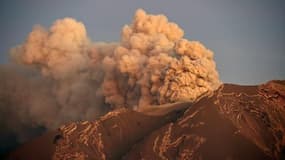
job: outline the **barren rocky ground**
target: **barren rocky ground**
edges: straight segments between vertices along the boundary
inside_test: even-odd
[[[10,153],[7,159],[52,159],[56,160],[73,159],[122,159],[126,160],[133,159],[207,159],[240,159],[244,160],[265,159],[280,159],[284,158],[285,135],[285,81],[272,81],[258,86],[243,86],[228,84],[224,84],[209,97],[205,97],[193,104],[192,103],[184,102],[173,104],[153,110],[155,114],[151,114],[151,110],[143,112],[138,112],[127,109],[121,109],[111,112],[97,120],[91,121],[73,122],[60,127],[58,131],[48,133],[20,147],[16,150]]]

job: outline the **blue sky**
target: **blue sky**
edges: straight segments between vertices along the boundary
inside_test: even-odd
[[[130,23],[134,13],[137,8],[144,8],[148,13],[159,14],[164,14],[172,21],[178,24],[185,30],[185,38],[200,41],[215,52],[215,58],[222,82],[245,84],[255,84],[267,81],[273,79],[285,79],[285,0],[279,0],[180,0],[174,1],[158,0],[152,1],[130,0],[67,0],[1,0],[0,9],[1,32],[0,41],[0,63],[8,63],[8,52],[10,48],[23,42],[25,38],[35,24],[39,24],[48,27],[57,19],[65,17],[72,17],[84,23],[87,29],[89,37],[94,41],[118,41],[120,36],[120,31],[123,25]]]

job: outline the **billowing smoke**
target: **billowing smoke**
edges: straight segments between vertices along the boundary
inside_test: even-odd
[[[203,46],[200,42],[187,40],[183,38],[184,31],[176,24],[171,22],[163,15],[151,15],[140,9],[135,14],[132,24],[123,26],[120,43],[95,43],[90,40],[83,24],[71,18],[65,18],[57,21],[48,29],[37,25],[28,36],[25,42],[11,50],[11,64],[0,67],[0,108],[5,114],[10,126],[27,125],[44,126],[48,128],[54,128],[67,121],[93,119],[112,109],[124,107],[139,109],[145,106],[169,103],[185,100],[193,101],[202,95],[216,89],[220,83],[212,52]],[[8,116],[12,114],[15,120],[10,121]]]

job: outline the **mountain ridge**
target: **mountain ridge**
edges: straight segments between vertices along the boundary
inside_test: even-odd
[[[148,115],[127,109],[122,109],[111,112],[95,121],[74,122],[63,126],[57,131],[53,133],[53,143],[49,138],[49,144],[54,152],[47,157],[38,157],[35,159],[69,159],[71,158],[78,159],[175,159],[284,159],[285,133],[285,81],[274,80],[257,86],[245,86],[230,84],[223,84],[210,96],[204,97],[193,104],[185,102],[181,110],[170,110],[165,115]],[[17,150],[10,153],[7,159],[30,159],[31,153],[24,145]]]

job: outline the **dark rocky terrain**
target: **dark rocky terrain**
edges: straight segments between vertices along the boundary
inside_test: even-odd
[[[56,160],[73,159],[122,159],[127,160],[132,159],[145,159],[149,160],[156,159],[204,159],[208,160],[213,159],[220,159],[231,160],[240,159],[244,160],[277,159],[284,159],[285,145],[285,81],[272,81],[258,86],[244,86],[224,84],[209,97],[205,97],[193,104],[185,102],[162,106],[152,111],[151,109],[141,113],[126,109],[122,109],[111,112],[95,121],[76,122],[64,125],[57,131],[48,133],[20,147],[16,150],[10,153],[7,159],[19,160],[24,159],[52,159]]]

